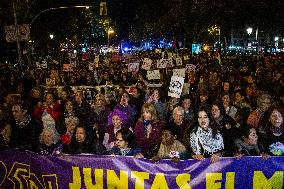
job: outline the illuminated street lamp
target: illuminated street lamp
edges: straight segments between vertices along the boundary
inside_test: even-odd
[[[109,28],[107,32],[108,42],[108,46],[109,48],[110,39],[110,35],[114,33],[114,30],[111,28]]]
[[[252,28],[247,28],[247,30],[246,30],[249,36],[250,35],[252,34]]]
[[[32,26],[35,20],[44,13],[49,11],[61,9],[67,9],[82,8],[89,9],[91,7],[95,7],[93,6],[74,6],[68,7],[62,6],[64,7],[54,7],[43,10],[34,16],[31,21],[29,25],[30,29],[30,32],[32,27]],[[30,65],[31,63],[31,55],[30,52],[28,57],[29,57],[28,59]],[[50,39],[53,39],[54,37],[55,36],[51,34],[50,36],[49,34]],[[30,34],[30,39],[31,37],[31,32]],[[15,9],[14,12],[15,14]],[[30,46],[29,48],[31,48]],[[19,58],[20,60],[20,57]]]
[[[51,34],[49,36],[51,40],[55,37],[53,36],[55,35]]]

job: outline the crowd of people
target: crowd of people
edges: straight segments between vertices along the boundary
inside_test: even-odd
[[[16,148],[33,151],[44,155],[73,154],[90,153],[88,154],[131,156],[138,158],[147,158],[157,161],[161,159],[171,159],[176,162],[182,159],[187,159],[191,158],[199,160],[209,157],[212,163],[216,161],[221,157],[261,156],[265,159],[272,155],[284,155],[284,126],[283,121],[284,111],[284,72],[283,59],[267,55],[250,56],[240,55],[222,57],[222,64],[219,64],[215,57],[207,53],[195,55],[183,50],[176,53],[181,57],[188,56],[188,60],[183,60],[183,65],[171,68],[161,69],[161,79],[155,81],[160,87],[149,87],[152,81],[147,79],[145,70],[140,68],[138,72],[127,72],[127,64],[129,60],[111,61],[106,62],[101,55],[98,66],[91,70],[85,62],[77,62],[76,68],[69,72],[62,71],[61,65],[50,62],[47,69],[37,69],[35,65],[24,65],[19,70],[5,64],[1,65],[0,84],[1,88],[0,125],[0,148]],[[180,98],[167,96],[173,68],[184,67],[186,62],[195,65],[196,69],[186,74],[182,93]],[[153,51],[136,53],[131,56],[140,62],[146,57],[151,58],[154,62],[162,56]],[[83,86],[101,86],[100,91],[93,87],[89,94],[84,90],[72,90],[71,86]],[[56,85],[64,86],[59,90],[55,87],[46,87],[46,78],[53,78]],[[163,56],[168,56],[166,51]],[[105,87],[111,85],[117,87]]]

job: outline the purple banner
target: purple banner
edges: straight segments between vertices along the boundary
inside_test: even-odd
[[[82,188],[91,189],[115,188],[122,189],[176,189],[180,188],[184,189],[221,188],[231,189],[270,188],[283,188],[284,157],[271,157],[267,160],[264,160],[260,157],[244,157],[239,160],[232,158],[222,158],[217,162],[211,165],[208,158],[203,161],[189,160],[174,163],[169,160],[165,160],[155,163],[150,160],[144,159],[137,159],[130,157],[82,155],[72,156],[67,155],[55,157],[56,156],[43,156],[30,152],[11,150],[5,150],[0,152],[0,189],[58,189],[78,189]]]

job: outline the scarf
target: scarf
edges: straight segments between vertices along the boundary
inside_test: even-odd
[[[28,125],[31,120],[31,116],[29,115],[27,116],[20,122],[16,122],[16,126],[17,125],[21,128],[26,127],[24,126]]]
[[[272,126],[270,129],[271,132],[276,136],[280,136],[284,131],[283,124],[282,124],[278,127]]]

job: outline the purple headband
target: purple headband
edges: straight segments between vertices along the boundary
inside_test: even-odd
[[[127,123],[128,119],[125,113],[124,112],[117,109],[114,109],[108,116],[108,125],[112,125],[112,117],[116,115],[117,116],[121,119],[122,125]]]

